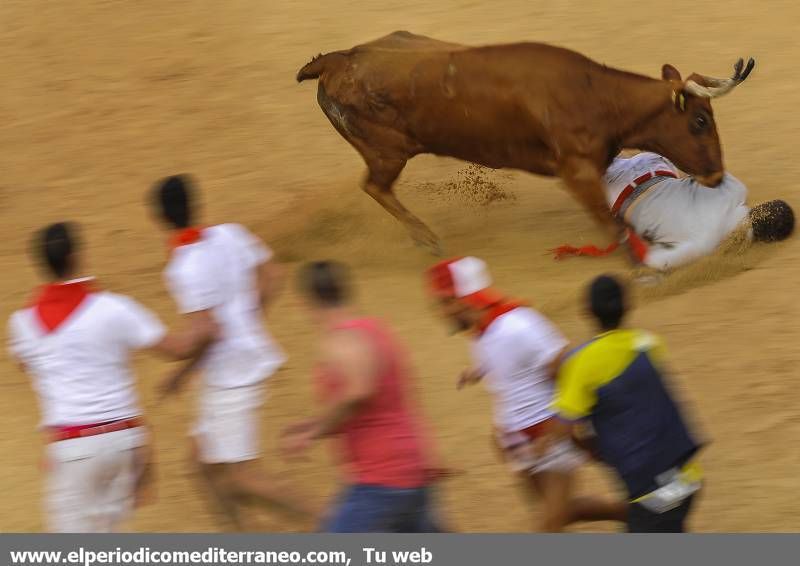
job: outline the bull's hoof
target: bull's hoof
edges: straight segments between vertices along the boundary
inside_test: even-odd
[[[443,248],[437,236],[429,231],[413,231],[411,235],[415,245],[426,250],[433,255],[440,258],[443,254]]]

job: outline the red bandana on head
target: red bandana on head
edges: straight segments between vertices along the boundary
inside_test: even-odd
[[[174,249],[178,247],[195,243],[202,239],[203,235],[203,228],[199,227],[189,227],[177,231],[173,234],[170,240],[170,248]]]
[[[83,302],[89,294],[95,291],[92,279],[82,279],[61,283],[52,283],[44,286],[33,302],[33,307],[41,323],[48,333],[55,331]]]

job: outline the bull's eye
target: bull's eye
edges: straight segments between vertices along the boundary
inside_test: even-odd
[[[710,122],[708,117],[703,114],[696,114],[691,124],[691,129],[693,133],[698,134],[704,132],[708,127]]]

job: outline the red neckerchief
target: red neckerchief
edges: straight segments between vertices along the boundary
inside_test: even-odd
[[[33,306],[37,316],[48,333],[55,331],[84,301],[90,293],[95,292],[91,279],[82,279],[63,283],[52,283],[44,286],[33,302]]]
[[[483,317],[479,322],[477,326],[477,332],[479,336],[485,332],[494,320],[507,313],[519,307],[525,306],[525,302],[507,299],[504,300],[491,306]]]
[[[203,238],[203,227],[189,227],[177,231],[170,237],[170,249],[174,249],[178,247],[195,243]]]

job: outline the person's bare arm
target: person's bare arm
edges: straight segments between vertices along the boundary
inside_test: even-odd
[[[23,360],[22,345],[23,340],[21,339],[17,324],[17,316],[15,315],[9,320],[7,332],[9,342],[8,343],[8,352],[12,361],[15,362],[18,367],[23,373],[27,373],[27,367]]]
[[[291,454],[297,454],[307,449],[314,440],[336,433],[347,420],[353,417],[376,392],[378,370],[380,362],[374,350],[359,331],[350,330],[336,332],[323,346],[323,362],[339,375],[343,381],[341,390],[338,397],[321,416],[304,421],[286,429],[283,435],[283,443],[284,451]]]
[[[485,376],[485,371],[477,367],[471,367],[462,371],[458,378],[456,388],[460,390],[467,386],[479,383]]]
[[[178,392],[193,373],[213,342],[218,329],[209,310],[186,314],[187,328],[180,333],[167,335],[161,342],[152,348],[153,351],[163,355],[184,361],[177,370],[170,374],[166,380],[159,386],[162,396],[166,396]]]
[[[257,270],[257,283],[259,294],[259,298],[262,309],[266,310],[275,300],[280,294],[283,289],[285,280],[285,271],[283,267],[274,260],[268,260],[258,265]]]
[[[211,343],[208,343],[193,356],[185,361],[160,384],[158,388],[162,399],[171,395],[178,393],[195,372],[203,359]]]
[[[313,433],[313,438],[320,438],[334,433],[368,401],[376,391],[379,362],[372,346],[365,339],[361,331],[338,331],[327,343],[325,349],[326,363],[343,378],[343,387],[338,399],[318,420]]]
[[[568,344],[558,352],[547,366],[547,370],[551,379],[555,381],[558,374],[558,370],[570,348]]]
[[[147,350],[168,358],[179,360],[193,359],[212,341],[217,329],[217,326],[209,310],[205,310],[188,314],[184,317],[188,324],[183,330],[176,332],[169,332],[157,343],[152,346]]]
[[[23,361],[19,359],[14,356],[12,356],[12,360],[16,363],[17,366],[20,371],[27,374],[27,367]]]

